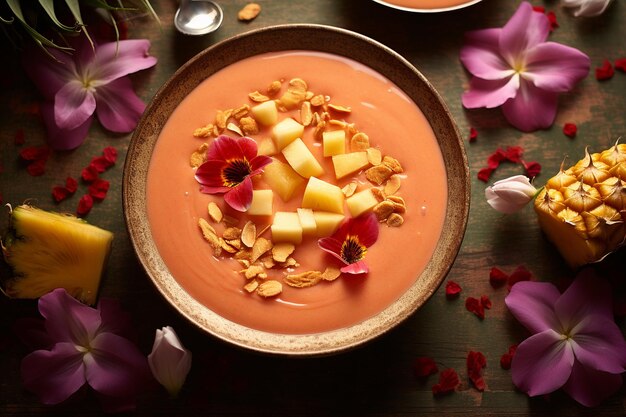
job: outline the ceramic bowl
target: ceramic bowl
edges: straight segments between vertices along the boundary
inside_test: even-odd
[[[160,89],[149,104],[132,137],[125,164],[123,182],[123,200],[125,219],[134,250],[147,274],[163,297],[185,317],[204,331],[218,338],[238,346],[265,353],[298,356],[326,355],[354,348],[382,335],[399,324],[421,307],[438,288],[453,264],[465,232],[469,208],[469,179],[468,166],[461,137],[446,104],[425,77],[406,60],[387,47],[364,36],[342,29],[320,25],[299,24],[268,27],[239,35],[218,43],[202,52],[183,65]],[[448,193],[443,230],[433,253],[424,270],[407,290],[384,309],[358,323],[334,330],[308,334],[281,334],[253,329],[227,319],[200,303],[183,288],[169,270],[155,243],[147,214],[146,191],[151,158],[160,133],[171,114],[186,96],[205,79],[221,69],[242,59],[263,53],[289,50],[303,50],[320,51],[347,57],[364,64],[391,80],[422,109],[436,137],[445,165]]]
[[[382,0],[372,0],[382,5],[392,8],[404,11],[420,13],[436,13],[452,11],[464,8],[478,3],[483,0],[453,0],[439,1],[439,6],[432,7],[424,5],[424,1],[412,0],[392,0],[388,1]]]

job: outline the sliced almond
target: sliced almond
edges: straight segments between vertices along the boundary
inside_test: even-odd
[[[341,113],[351,113],[352,109],[348,106],[338,105],[330,103],[328,104],[328,108],[332,110],[333,111]]]
[[[199,138],[205,138],[218,136],[219,133],[216,126],[213,124],[209,124],[205,126],[195,129],[193,133],[193,136]]]
[[[206,160],[206,150],[208,149],[208,145],[207,143],[203,143],[197,150],[193,152],[190,158],[190,166],[196,168],[203,164]]]
[[[368,180],[374,184],[379,185],[383,184],[393,173],[392,169],[382,163],[381,165],[374,166],[370,168],[365,171],[365,175]]]
[[[261,296],[266,298],[276,296],[282,292],[282,285],[279,281],[273,280],[267,280],[259,285],[256,290],[257,294]]]
[[[249,99],[255,102],[259,103],[267,101],[271,100],[270,99],[269,97],[263,94],[258,91],[255,91],[248,94]]]
[[[394,205],[394,212],[398,213],[402,213],[406,212],[406,203],[405,201],[402,197],[398,196],[392,195],[387,197],[387,200],[393,203]]]
[[[247,3],[238,13],[238,20],[243,21],[250,21],[257,17],[261,11],[261,6],[256,3]]]
[[[322,278],[322,273],[318,271],[308,271],[298,274],[289,274],[284,278],[284,282],[291,287],[302,288],[310,287],[318,283]]]
[[[396,213],[392,213],[387,219],[386,224],[391,227],[398,227],[402,225],[404,221],[404,219],[400,214]]]
[[[266,91],[268,96],[273,96],[277,94],[280,90],[282,85],[281,81],[277,80],[271,82]]]
[[[323,273],[322,272],[321,278],[326,281],[333,281],[338,278],[341,274],[340,268],[339,268],[332,266],[328,266]]]
[[[255,119],[247,116],[240,119],[241,129],[243,131],[244,135],[249,136],[259,133],[259,128],[257,123]]]
[[[397,174],[392,174],[386,182],[384,187],[384,191],[385,195],[389,196],[394,194],[400,189],[401,183],[401,177]]]
[[[240,136],[244,136],[244,134],[239,126],[234,123],[231,122],[230,124],[229,122],[226,128],[231,131],[236,133]]]
[[[374,206],[373,211],[377,218],[379,222],[383,222],[394,212],[395,208],[394,203],[390,201],[386,200],[381,202]]]
[[[384,193],[380,188],[376,187],[371,187],[370,189],[375,198],[380,202],[381,202],[385,200],[385,196]]]
[[[301,123],[304,126],[308,126],[312,123],[313,117],[313,113],[311,109],[311,105],[309,101],[304,101],[302,104],[300,111],[300,115]]]
[[[380,165],[382,162],[382,155],[380,150],[376,148],[371,148],[371,147],[366,149],[368,160],[371,164],[371,165],[376,166]]]
[[[208,207],[208,213],[209,217],[213,222],[218,223],[222,221],[223,215],[222,211],[221,210],[218,205],[214,202],[209,202]]]
[[[260,265],[252,265],[245,269],[243,272],[246,279],[251,279],[257,277],[259,274],[264,273],[265,269]]]
[[[370,148],[370,143],[368,135],[362,132],[359,132],[352,136],[350,143],[350,148],[353,152],[366,150]]]
[[[224,239],[229,240],[240,239],[242,232],[242,230],[236,227],[229,227],[224,230],[222,236]]]
[[[288,243],[276,243],[272,248],[272,257],[274,261],[282,263],[282,262],[286,262],[289,256],[293,253],[295,249],[295,245]]]
[[[385,156],[382,161],[382,164],[390,168],[393,172],[398,173],[402,173],[403,169],[400,163],[394,158],[389,156]]]
[[[283,94],[279,100],[283,106],[287,109],[294,109],[299,107],[306,97],[306,93],[308,88],[307,83],[303,80],[299,78],[295,78],[290,80],[288,86],[287,91]]]
[[[229,110],[221,111],[223,110],[218,110],[216,114],[216,126],[220,129],[222,130],[226,128],[228,119],[231,117],[233,110],[231,109],[227,109]]]
[[[259,260],[266,269],[271,269],[276,265],[274,260],[272,256],[264,256]]]
[[[245,116],[247,116],[250,110],[250,106],[247,104],[245,104],[240,107],[233,110],[232,115],[236,120],[238,120]]]
[[[252,222],[248,220],[244,226],[241,232],[241,240],[244,245],[249,248],[252,248],[256,240],[256,225]]]
[[[324,105],[326,100],[324,96],[320,94],[318,94],[311,98],[310,101],[312,106],[317,107]]]
[[[215,232],[214,228],[204,219],[200,218],[198,222],[200,228],[202,232],[204,238],[211,246],[213,250],[215,256],[220,256],[222,251],[222,243],[223,239],[219,238]]]
[[[357,183],[356,181],[352,181],[344,186],[342,189],[343,194],[346,198],[352,196],[356,190],[357,188]]]
[[[260,257],[272,248],[272,242],[262,237],[258,237],[255,242],[251,250],[250,262],[254,263]]]
[[[285,262],[281,263],[279,263],[279,266],[283,268],[288,268],[293,267],[295,268],[300,266],[300,265],[293,257],[289,257]]]
[[[320,120],[318,124],[316,126],[314,132],[314,138],[319,141],[321,141],[323,136],[323,132],[325,131],[326,125],[326,121],[322,120]]]
[[[329,119],[328,122],[328,124],[332,126],[342,128],[340,129],[345,129],[348,125],[349,124],[344,121],[335,119]]]
[[[248,268],[250,265],[250,263],[248,259],[237,259],[237,260],[244,268]]]
[[[309,101],[315,96],[315,92],[314,94],[311,90],[307,91],[305,96],[305,100]]]
[[[241,250],[243,247],[243,245],[240,239],[234,239],[226,240],[225,238],[226,243],[227,243],[231,246],[237,249],[237,250]]]
[[[225,252],[232,254],[236,253],[239,249],[232,246],[226,241],[222,238],[219,238],[220,246]]]
[[[255,291],[258,287],[259,286],[259,282],[256,280],[251,280],[245,284],[243,288],[249,293],[251,293]]]

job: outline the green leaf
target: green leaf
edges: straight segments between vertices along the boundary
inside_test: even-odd
[[[149,0],[141,0],[141,2],[144,6],[147,11],[151,14],[156,21],[160,24],[160,20],[157,14],[151,4]]]
[[[49,17],[53,22],[56,25],[63,30],[68,31],[77,31],[75,26],[68,26],[59,21],[55,13],[54,8],[54,0],[39,0],[39,2],[42,7],[46,12]]]
[[[82,19],[80,7],[79,0],[65,0],[66,5],[67,5],[79,26],[91,44],[92,48],[95,48],[92,38],[90,36]]]

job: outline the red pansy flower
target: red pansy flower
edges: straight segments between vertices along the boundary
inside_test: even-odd
[[[229,206],[238,211],[244,212],[249,208],[252,201],[253,187],[251,177],[260,174],[265,166],[273,161],[269,156],[257,155],[257,144],[253,139],[246,137],[236,139],[222,134],[212,142],[207,151],[207,160],[197,169],[195,177],[201,186],[200,191],[207,194],[224,194],[224,199]]]
[[[379,229],[378,222],[374,213],[370,213],[356,218],[351,218],[344,222],[332,236],[324,238],[318,240],[319,247],[347,265],[341,268],[341,272],[345,273],[356,274],[367,273],[369,270],[364,260],[368,248],[375,243],[378,237]]]

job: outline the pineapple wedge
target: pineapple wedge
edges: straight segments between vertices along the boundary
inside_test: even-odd
[[[586,151],[585,157],[566,170],[562,168],[558,174],[548,180],[545,186],[535,199],[534,206],[541,227],[571,267],[576,268],[585,264],[598,261],[624,243],[626,235],[626,144],[618,144],[600,153],[590,154]]]
[[[5,281],[5,291],[8,296],[16,298],[37,298],[56,288],[64,288],[73,296],[83,303],[93,305],[96,301],[101,278],[110,250],[113,238],[113,233],[89,224],[74,216],[50,212],[27,205],[21,205],[11,210],[10,229],[2,243],[2,247],[5,260],[11,267],[15,276]]]

